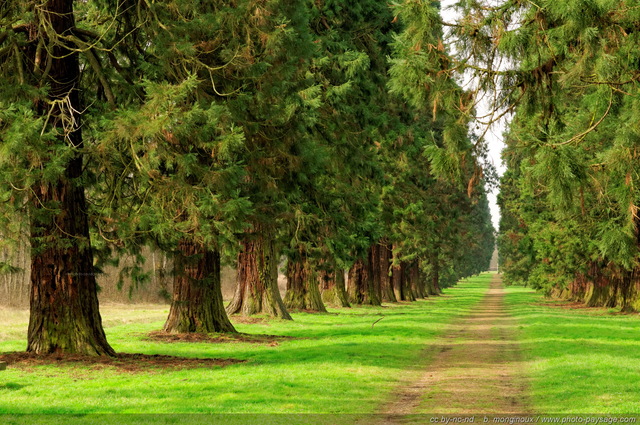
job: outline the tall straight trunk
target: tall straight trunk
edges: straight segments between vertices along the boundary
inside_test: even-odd
[[[366,290],[366,280],[368,280],[368,276],[367,269],[363,260],[358,258],[349,270],[347,284],[347,291],[348,299],[351,304],[361,304],[365,303],[367,291]]]
[[[430,278],[427,281],[427,289],[428,295],[440,295],[441,293],[439,282],[439,265],[438,260],[432,257],[431,266],[432,269]]]
[[[228,317],[224,308],[221,289],[220,264],[220,254],[216,251],[206,249],[199,244],[187,239],[183,239],[179,241],[174,263],[173,296],[169,315],[163,329],[168,332],[186,333],[197,332],[203,333],[220,332],[236,332]]]
[[[403,262],[402,264],[403,272],[402,276],[403,276],[402,282],[403,288],[403,292],[406,301],[416,301],[416,295],[413,290],[411,267],[409,263]]]
[[[376,273],[376,269],[379,269],[379,264],[377,244],[373,244],[368,251],[367,267],[368,275],[367,283],[368,297],[368,304],[380,306],[382,302],[380,274]]]
[[[351,306],[348,300],[345,284],[345,275],[344,270],[335,267],[334,271],[328,272],[330,271],[321,270],[319,276],[322,299],[325,303],[347,308]]]
[[[279,291],[277,282],[278,274],[278,257],[275,246],[275,242],[269,232],[262,232],[258,230],[244,239],[242,250],[238,255],[237,268],[237,284],[233,300],[227,307],[227,313],[232,314],[240,313],[246,316],[262,313],[288,320],[292,320],[284,304]]]
[[[419,266],[419,262],[417,260],[411,264],[409,270],[410,282],[413,294],[417,299],[424,298],[428,297],[426,290],[424,282],[421,278],[421,275]]]
[[[406,300],[404,292],[403,277],[404,271],[401,263],[396,263],[394,262],[392,266],[392,272],[391,279],[395,297],[397,301],[401,301]]]
[[[392,251],[386,242],[382,241],[379,246],[379,268],[381,283],[381,293],[382,301],[391,302],[397,302],[397,299],[394,290],[391,274]]]
[[[30,316],[28,331],[27,351],[40,354],[49,353],[75,353],[91,355],[115,355],[114,351],[107,342],[99,313],[96,278],[93,266],[93,256],[89,234],[86,196],[80,182],[83,170],[83,157],[77,153],[65,166],[64,174],[54,181],[36,181],[31,188],[31,199],[32,213],[30,219],[31,269]],[[49,103],[36,105],[40,114],[49,116],[49,122],[59,130],[60,134],[56,143],[63,145],[70,144],[81,150],[83,142],[80,127],[80,105],[78,84],[80,77],[78,55],[59,39],[47,49],[50,66],[47,80],[40,82],[49,86]],[[48,0],[41,11],[46,21],[37,23],[40,37],[67,36],[75,25],[72,0]],[[50,32],[44,30],[45,25],[50,25]]]
[[[294,258],[290,258],[287,265],[287,290],[284,301],[285,306],[290,309],[298,309],[309,310],[319,312],[327,312],[326,308],[324,304],[320,293],[317,272],[312,268],[310,263],[305,254],[301,253]]]
[[[370,265],[372,286],[371,288],[372,296],[380,302],[382,301],[382,268],[380,260],[380,246],[376,243],[371,246],[369,250],[369,254],[368,259]]]
[[[362,259],[358,259],[350,269],[348,275],[348,279],[347,290],[349,302],[355,304],[360,304],[381,305],[380,297],[379,299],[374,290],[371,264],[368,257],[366,261]]]
[[[401,261],[398,259],[400,248],[394,244],[392,252],[393,260],[392,273],[392,277],[391,277],[396,298],[399,301],[415,301],[415,297],[412,290],[411,285],[410,277],[406,262]]]
[[[624,272],[621,281],[620,290],[621,300],[620,305],[623,312],[632,312],[635,310],[633,305],[637,298],[636,281],[635,274],[636,276],[636,269]]]

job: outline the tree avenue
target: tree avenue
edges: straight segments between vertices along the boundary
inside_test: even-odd
[[[123,0],[88,1],[36,0],[4,3],[0,7],[0,173],[3,245],[18,237],[20,221],[11,220],[19,210],[29,222],[31,251],[31,313],[27,351],[114,355],[102,329],[97,296],[96,265],[133,255],[141,259],[142,247],[152,245],[173,258],[173,302],[163,330],[170,332],[236,332],[227,314],[264,314],[291,320],[289,310],[326,311],[325,304],[342,306],[413,300],[439,294],[440,289],[486,269],[495,243],[484,186],[493,175],[485,163],[484,144],[468,131],[474,97],[462,89],[448,69],[452,59],[444,46],[438,7],[430,2],[402,2],[391,6],[370,0],[360,0],[343,5],[330,1],[185,1],[131,3]],[[236,267],[237,283],[234,298],[225,308],[220,287],[220,270],[223,263]],[[284,300],[276,285],[282,259],[288,282]]]

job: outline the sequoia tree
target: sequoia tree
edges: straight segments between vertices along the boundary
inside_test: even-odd
[[[17,208],[25,208],[30,223],[31,263],[31,296],[27,351],[42,354],[56,352],[95,355],[113,355],[114,351],[108,344],[102,327],[98,304],[96,279],[89,231],[88,208],[85,192],[84,147],[82,131],[84,105],[81,101],[82,92],[79,56],[83,49],[72,41],[76,30],[74,4],[72,0],[49,0],[44,2],[3,3],[1,10],[5,26],[0,34],[1,78],[0,136],[3,152],[0,158],[0,181],[3,186],[3,198]]]

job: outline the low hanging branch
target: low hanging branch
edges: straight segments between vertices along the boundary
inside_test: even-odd
[[[111,107],[115,107],[115,98],[108,81],[105,75],[104,76],[103,68],[93,50],[89,48],[90,49],[85,50],[84,53],[90,65],[96,74],[104,90],[105,96],[107,99],[107,101]]]
[[[594,124],[586,130],[579,134],[574,136],[567,141],[551,145],[554,147],[563,146],[582,139],[589,133],[594,130],[602,123],[609,113],[611,109],[613,102],[613,90],[610,95],[609,103],[607,109],[601,118]]]
[[[376,321],[372,323],[371,327],[373,328],[375,324],[376,324],[382,320],[382,318],[383,320],[385,316],[383,316],[377,320]]]

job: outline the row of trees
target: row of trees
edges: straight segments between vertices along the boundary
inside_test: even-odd
[[[510,128],[505,136],[506,146],[503,157],[508,169],[501,180],[500,208],[501,212],[499,246],[501,269],[508,283],[526,284],[554,295],[595,306],[620,307],[627,311],[640,309],[639,229],[638,148],[640,140],[638,91],[640,78],[639,7],[631,1],[609,1],[576,0],[560,1],[537,1],[508,1],[480,8],[478,2],[459,2],[459,9],[466,18],[455,31],[461,41],[462,51],[475,58],[473,70],[487,88],[495,93],[494,114],[514,112]]]
[[[368,0],[351,2],[287,0],[188,1],[153,2],[122,0],[30,0],[0,4],[0,173],[3,243],[9,243],[27,222],[31,251],[31,310],[27,350],[35,353],[66,352],[114,355],[104,335],[98,307],[96,276],[102,266],[126,255],[140,256],[142,246],[152,245],[173,255],[174,271],[172,306],[164,329],[174,332],[235,332],[226,313],[264,313],[290,320],[289,309],[325,310],[323,301],[344,305],[410,300],[439,292],[439,287],[486,269],[494,246],[482,171],[483,154],[481,143],[472,143],[468,130],[472,97],[461,89],[446,70],[448,56],[442,44],[440,25],[429,25],[439,10],[430,3],[408,2],[391,6]],[[237,290],[225,312],[220,289],[220,264],[227,262],[237,267]],[[280,257],[287,257],[288,293],[283,301],[276,286]],[[123,269],[135,282],[145,278],[137,266]],[[25,218],[15,221],[16,210]]]

